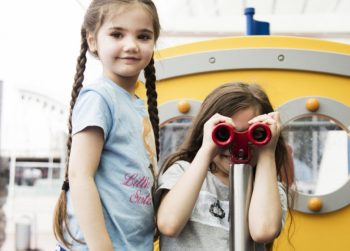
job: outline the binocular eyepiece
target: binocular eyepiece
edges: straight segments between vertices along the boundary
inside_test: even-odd
[[[250,145],[265,145],[270,141],[271,137],[271,131],[268,125],[261,122],[252,124],[246,131],[241,132],[237,132],[232,125],[225,123],[220,123],[213,129],[212,134],[213,141],[220,147],[232,147],[232,159],[233,163],[248,163],[251,158]]]

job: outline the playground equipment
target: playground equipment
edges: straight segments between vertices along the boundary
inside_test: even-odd
[[[241,132],[235,131],[231,125],[224,123],[220,123],[213,129],[212,136],[214,142],[220,147],[225,148],[229,148],[231,153],[231,159],[233,164],[247,163],[251,160],[252,156],[250,148],[252,144],[258,146],[267,144],[271,138],[271,133],[270,129],[266,124],[262,123],[256,123],[250,126],[247,131]]]
[[[221,148],[229,148],[230,150],[232,163],[229,170],[229,188],[230,192],[229,205],[230,225],[230,251],[245,251],[254,250],[254,243],[250,237],[248,226],[248,217],[249,203],[252,191],[253,171],[252,166],[248,164],[252,158],[251,147],[253,144],[258,146],[267,144],[271,138],[271,132],[269,127],[263,123],[256,123],[252,125],[244,132],[237,132],[230,124],[224,123],[220,123],[213,129],[212,136],[214,142]]]
[[[181,124],[185,130],[190,120],[196,113],[201,102],[208,93],[222,83],[237,81],[260,84],[268,94],[275,109],[279,111],[284,128],[283,132],[287,137],[292,148],[295,172],[303,174],[296,181],[298,186],[292,189],[296,195],[294,203],[284,229],[279,237],[274,243],[273,250],[306,250],[310,251],[347,250],[350,245],[350,240],[347,236],[347,230],[350,223],[350,201],[349,160],[350,102],[348,94],[350,93],[350,45],[320,40],[296,37],[260,36],[246,36],[209,40],[165,49],[156,53],[159,57],[156,63],[160,121],[162,130],[176,126],[176,131],[170,134],[173,138],[180,132]],[[334,158],[330,153],[335,151],[324,144],[340,133],[344,143],[333,144],[338,154]],[[144,85],[140,84],[138,90],[140,96],[145,97]],[[328,174],[328,179],[318,180],[322,173]],[[306,171],[310,172],[310,181],[301,179],[306,177]],[[299,159],[301,153],[309,158]],[[333,165],[336,158],[338,165]],[[180,109],[183,105],[187,109]]]

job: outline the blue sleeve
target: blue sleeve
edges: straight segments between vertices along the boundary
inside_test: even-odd
[[[109,132],[112,126],[112,118],[111,111],[105,99],[101,95],[101,94],[92,90],[82,91],[78,97],[77,101],[74,107],[72,117],[72,136],[88,127],[93,126],[99,127],[103,130],[104,134],[104,140],[106,140]]]

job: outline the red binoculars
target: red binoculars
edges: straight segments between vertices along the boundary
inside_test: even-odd
[[[212,132],[212,136],[213,140],[219,147],[226,148],[230,148],[232,162],[236,164],[247,163],[251,160],[252,156],[250,145],[265,145],[270,141],[271,137],[271,131],[268,125],[259,122],[253,124],[245,131],[241,132],[237,132],[232,125],[225,123],[221,123],[215,126]]]

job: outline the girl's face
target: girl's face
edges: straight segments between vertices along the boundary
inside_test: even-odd
[[[214,173],[214,175],[218,176],[221,180],[228,184],[227,181],[228,183],[229,168],[231,164],[231,155],[228,148],[226,150],[221,152],[217,155],[215,157],[213,160],[216,166],[216,170]],[[238,111],[231,117],[235,125],[235,130],[238,131],[243,131],[247,130],[249,126],[248,121],[255,117],[259,115],[258,110],[254,107],[250,107]]]
[[[128,91],[133,93],[140,71],[146,67],[152,58],[155,44],[153,22],[151,15],[139,4],[121,6],[116,11],[112,11],[98,31],[96,37],[89,33],[88,40],[90,51],[96,51],[99,58],[102,64],[104,74],[119,85]]]

